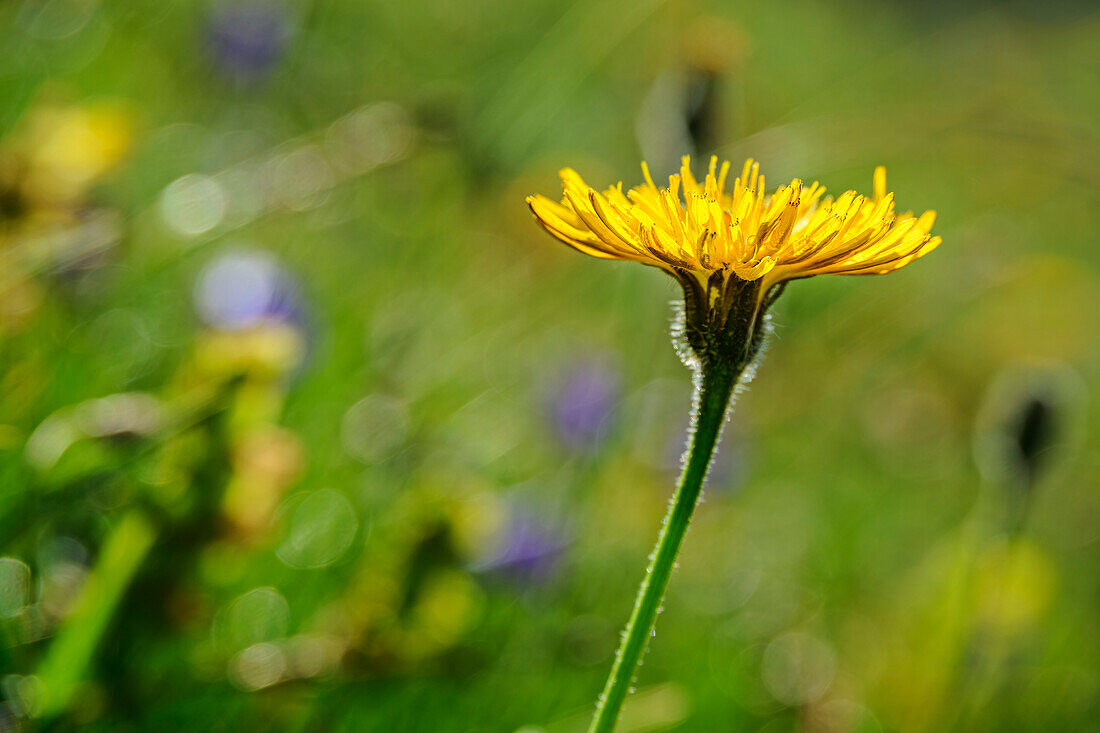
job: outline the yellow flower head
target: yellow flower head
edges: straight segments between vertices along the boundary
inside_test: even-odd
[[[29,117],[26,143],[28,172],[24,187],[31,200],[44,205],[77,203],[87,188],[118,164],[130,151],[134,133],[134,118],[126,106],[118,103],[99,103],[86,106],[38,109]]]
[[[682,281],[695,280],[705,288],[720,273],[721,280],[759,281],[756,291],[762,295],[779,282],[821,274],[867,275],[890,273],[933,250],[942,240],[930,234],[936,212],[928,211],[916,218],[911,212],[895,214],[894,195],[886,192],[885,168],[875,169],[873,194],[870,198],[849,190],[833,200],[817,182],[807,187],[798,178],[767,196],[758,164],[748,159],[727,191],[729,161],[718,167],[716,157],[712,157],[704,181],[695,180],[685,155],[679,174],[670,175],[668,188],[658,188],[643,161],[642,170],[646,182],[624,193],[621,183],[599,194],[571,169],[561,170],[564,194],[561,204],[539,194],[526,199],[541,226],[556,238],[583,253],[603,259],[628,260],[662,268]]]

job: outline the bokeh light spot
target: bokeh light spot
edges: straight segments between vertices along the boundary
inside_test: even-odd
[[[787,705],[800,705],[820,699],[830,687],[836,672],[836,657],[832,649],[821,640],[802,632],[790,632],[780,636],[769,644],[763,655],[762,676],[766,687],[775,699]]]
[[[230,679],[244,690],[257,690],[273,685],[281,680],[287,668],[285,656],[279,646],[269,643],[257,643],[240,652],[230,663]]]
[[[315,146],[307,146],[293,151],[275,161],[272,168],[275,189],[283,205],[293,210],[303,211],[323,204],[327,194],[334,184],[334,176],[331,168]]]
[[[0,560],[0,618],[9,618],[19,613],[29,600],[31,575],[30,567],[25,563],[17,559],[3,556]]]
[[[343,494],[331,489],[324,489],[290,500],[298,503],[290,513],[288,532],[276,551],[279,558],[289,566],[300,568],[320,568],[335,562],[348,550],[358,530],[359,522],[352,504]]]
[[[329,129],[326,138],[326,145],[329,149],[334,163],[347,173],[358,173],[404,157],[411,143],[412,131],[408,115],[402,108],[392,103],[382,102],[365,106],[336,121]]]
[[[355,404],[344,415],[341,431],[342,444],[348,454],[365,463],[373,463],[387,458],[402,445],[407,435],[409,419],[405,405],[395,397],[375,393],[366,397]]]
[[[223,187],[213,178],[198,174],[188,174],[174,181],[165,188],[160,199],[160,212],[164,221],[173,232],[185,238],[195,237],[210,231],[220,224],[226,212],[227,200]]]
[[[216,637],[230,649],[239,649],[255,644],[280,638],[285,636],[289,623],[289,606],[284,596],[272,587],[255,588],[239,597],[227,608],[219,619],[215,629]]]

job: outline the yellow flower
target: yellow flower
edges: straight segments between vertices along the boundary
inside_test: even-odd
[[[131,113],[124,105],[116,103],[101,103],[87,106],[62,108],[43,108],[35,111],[28,120],[26,193],[34,201],[46,205],[75,203],[80,199],[89,185],[99,179],[128,154],[132,144],[134,123]]]
[[[870,198],[848,190],[833,201],[816,181],[807,188],[797,179],[766,196],[764,177],[750,158],[727,192],[729,161],[717,167],[717,157],[712,157],[704,181],[695,180],[685,155],[679,174],[670,176],[668,188],[658,188],[643,161],[642,170],[646,182],[624,193],[621,183],[599,194],[569,167],[560,171],[565,196],[560,204],[540,194],[526,199],[540,225],[556,238],[579,251],[597,258],[634,261],[664,269],[687,286],[713,291],[732,280],[757,281],[755,291],[761,298],[772,286],[786,281],[821,274],[867,275],[891,273],[934,249],[942,239],[930,234],[936,212],[928,211],[916,218],[911,212],[895,214],[893,193],[886,193],[885,168],[875,169],[873,194]]]
[[[886,192],[885,169],[875,170],[873,196],[869,198],[849,190],[833,201],[816,182],[807,188],[797,179],[768,196],[758,165],[749,159],[727,193],[728,161],[719,168],[713,156],[703,182],[695,180],[685,155],[679,174],[670,176],[668,188],[658,188],[643,162],[644,183],[624,193],[621,183],[600,194],[571,169],[560,171],[565,195],[560,204],[540,195],[526,198],[539,224],[555,237],[580,252],[602,259],[633,261],[667,270],[682,285],[685,298],[672,327],[673,342],[684,364],[695,373],[691,435],[682,473],[602,696],[590,732],[612,732],[654,624],[735,393],[750,381],[771,328],[768,309],[790,280],[821,274],[882,274],[896,270],[938,246],[940,239],[929,234],[936,214],[894,214],[894,196]]]

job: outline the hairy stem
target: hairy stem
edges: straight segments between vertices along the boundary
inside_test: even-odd
[[[684,468],[660,532],[648,569],[638,592],[632,614],[627,624],[611,671],[588,733],[606,733],[613,731],[659,613],[683,540],[691,521],[725,418],[731,396],[744,367],[744,362],[729,364],[707,360],[702,365],[695,398],[694,431]]]

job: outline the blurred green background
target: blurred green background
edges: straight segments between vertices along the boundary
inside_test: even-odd
[[[556,169],[572,165],[594,185],[639,181],[638,160],[664,172],[684,153],[759,158],[772,186],[796,176],[867,192],[873,166],[885,163],[902,208],[937,208],[942,248],[891,278],[819,278],[794,284],[775,309],[776,335],[755,381],[740,399],[621,731],[1100,731],[1100,448],[1095,437],[1100,383],[1098,244],[1100,16],[1092,3],[847,2],[683,3],[654,0],[353,2],[16,0],[0,6],[0,730],[582,731],[606,673],[676,474],[689,409],[690,379],[667,340],[675,283],[649,268],[597,262],[560,248],[534,225],[522,197],[558,191]]]

